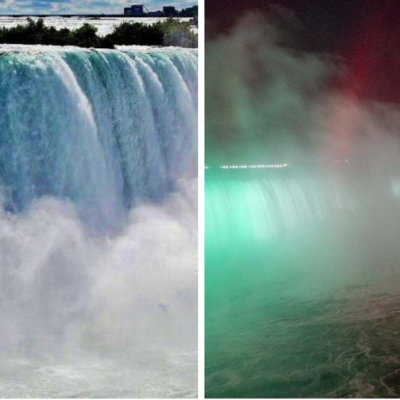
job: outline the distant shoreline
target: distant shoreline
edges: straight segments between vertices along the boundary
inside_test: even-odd
[[[72,18],[76,17],[81,18],[129,18],[136,19],[140,18],[143,19],[147,18],[156,19],[166,19],[171,18],[180,20],[181,19],[187,19],[191,20],[194,17],[177,17],[155,16],[145,16],[147,15],[140,16],[136,16],[121,14],[0,14],[0,17],[26,18],[30,17],[39,18],[57,17],[68,18]]]
[[[95,19],[84,18],[83,26],[57,29],[50,22],[47,26],[44,18],[34,19],[27,17],[25,21],[19,19],[10,27],[0,27],[0,44],[7,44],[74,46],[92,48],[115,48],[115,46],[128,45],[161,46],[175,46],[193,48],[198,47],[198,37],[191,22],[181,20],[177,18],[159,19],[148,24],[143,20],[124,19],[118,26],[114,26],[112,31],[104,36],[98,34]]]

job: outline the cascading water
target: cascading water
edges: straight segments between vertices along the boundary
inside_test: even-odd
[[[0,397],[66,397],[70,396],[153,397],[196,396],[197,198],[197,51],[178,48],[157,49],[138,47],[121,47],[117,50],[94,50],[33,46],[1,46],[0,53],[0,189],[2,203],[0,235],[0,330],[1,336]]]
[[[400,279],[398,264],[400,253],[398,245],[400,208],[396,194],[396,180],[388,176],[373,176],[313,173],[296,174],[292,172],[274,174],[264,173],[254,177],[249,173],[206,173],[205,199],[206,291],[206,397],[313,397],[384,396],[397,394],[396,377],[397,360],[392,356],[400,348],[395,335],[398,330],[398,283]]]
[[[400,224],[399,179],[400,151],[398,105],[380,104],[364,94],[370,93],[368,85],[376,82],[376,70],[367,68],[369,58],[376,60],[374,52],[364,51],[370,43],[354,43],[356,51],[356,72],[345,57],[341,62],[325,54],[303,52],[300,47],[310,48],[306,28],[300,25],[291,11],[272,5],[267,13],[257,12],[246,15],[227,32],[211,35],[206,47],[206,150],[205,221],[205,371],[206,397],[213,398],[288,398],[399,397],[400,261]],[[287,168],[252,168],[266,165],[287,165]]]
[[[142,51],[127,48],[119,51],[105,51],[47,50],[41,53],[39,48],[28,51],[23,48],[3,52],[0,65],[1,79],[1,175],[6,209],[20,211],[38,198],[47,195],[70,199],[77,204],[82,214],[96,223],[115,223],[125,210],[140,200],[162,201],[171,190],[181,171],[187,171],[195,156],[196,96],[195,90],[196,72],[196,53],[188,51]]]
[[[284,179],[275,176],[275,178],[250,180],[232,179],[211,179],[206,182],[206,197],[205,201],[206,213],[208,219],[206,239],[210,246],[221,246],[226,245],[231,246],[233,241],[240,245],[245,245],[249,243],[265,243],[271,240],[275,240],[295,229],[300,229],[305,225],[322,221],[331,218],[335,214],[352,210],[355,205],[354,196],[334,178],[328,179],[298,179],[294,178]]]

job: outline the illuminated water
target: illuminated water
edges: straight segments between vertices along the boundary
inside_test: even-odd
[[[91,50],[37,46],[1,46],[0,54],[0,397],[196,397],[197,390],[197,52],[178,48],[161,49],[122,47],[118,50]]]
[[[279,397],[398,397],[400,393],[400,340],[398,334],[400,327],[400,223],[400,207],[395,180],[389,177],[344,179],[339,175],[305,174],[301,176],[265,173],[257,177],[213,176],[207,173],[206,186],[206,397]]]

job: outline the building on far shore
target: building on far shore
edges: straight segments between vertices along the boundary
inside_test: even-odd
[[[130,7],[124,8],[124,14],[126,15],[133,16],[137,16],[139,17],[144,16],[145,12],[144,11],[144,5],[142,4],[135,4]]]
[[[124,8],[124,16],[137,17],[172,17],[193,18],[197,18],[198,14],[198,6],[190,7],[179,11],[173,6],[164,6],[162,10],[154,11],[150,11],[146,8],[144,4],[133,4],[132,6]]]
[[[163,12],[166,17],[174,17],[178,16],[179,13],[178,12],[174,6],[164,6],[163,8]]]

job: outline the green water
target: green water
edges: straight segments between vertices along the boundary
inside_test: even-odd
[[[333,397],[398,397],[400,393],[400,271],[400,210],[396,199],[369,200],[333,179],[264,179],[257,180],[207,179],[205,192],[206,290],[206,397],[238,398]]]

